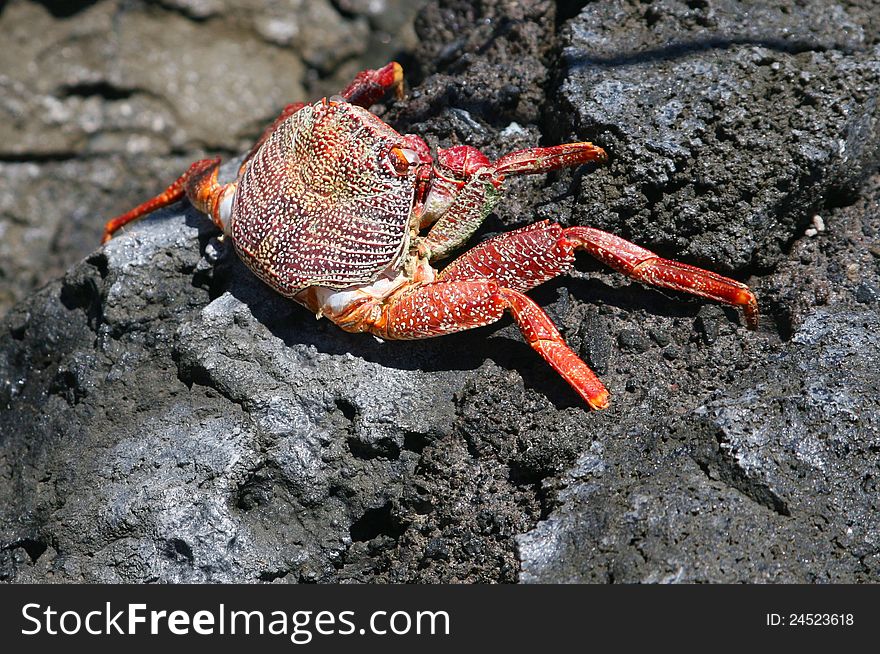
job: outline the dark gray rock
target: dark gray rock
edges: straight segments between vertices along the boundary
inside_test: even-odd
[[[199,230],[185,225],[179,213],[149,222],[116,240],[43,291],[31,306],[12,312],[13,342],[3,363],[2,379],[16,381],[4,388],[3,442],[14,461],[44,470],[39,479],[23,480],[14,503],[28,538],[6,536],[5,576],[11,576],[18,541],[46,543],[39,567],[18,569],[15,577],[41,579],[49,566],[57,580],[114,581],[219,581],[271,579],[293,573],[296,579],[326,579],[351,541],[352,523],[396,499],[393,480],[400,475],[404,431],[429,437],[450,424],[451,395],[442,403],[438,375],[373,368],[367,378],[352,356],[320,355],[312,344],[288,344],[256,320],[247,305],[227,291],[211,302],[203,274],[211,269],[199,260]],[[278,300],[253,281],[232,286],[254,306]],[[435,401],[410,390],[430,385]],[[15,410],[39,401],[41,413]],[[292,322],[315,322],[308,314]]]
[[[854,294],[856,300],[861,303],[866,304],[870,304],[876,302],[880,299],[880,291],[869,283],[862,283],[855,289]]]
[[[863,312],[813,313],[793,339],[762,367],[749,372],[740,387],[702,405],[668,428],[649,456],[659,463],[646,479],[634,480],[612,469],[617,463],[599,441],[566,473],[564,490],[558,495],[563,507],[519,540],[525,581],[716,582],[876,582],[880,549],[880,513],[877,501],[877,470],[880,463],[880,314]]]
[[[443,146],[466,141],[496,155],[511,149],[570,138],[595,138],[614,158],[608,167],[511,180],[507,198],[488,220],[482,235],[541,219],[605,226],[700,263],[746,270],[758,259],[768,268],[750,279],[765,312],[758,332],[746,331],[735,311],[637,285],[584,260],[571,275],[534,291],[574,348],[599,370],[614,399],[609,410],[591,413],[533,352],[510,322],[441,339],[383,344],[368,336],[347,334],[274,294],[251,276],[205,219],[181,204],[143,220],[11,310],[0,329],[0,579],[16,581],[344,581],[375,582],[650,581],[878,581],[877,510],[872,474],[877,465],[877,303],[860,303],[858,288],[879,286],[880,178],[872,176],[860,197],[850,192],[870,164],[877,135],[871,99],[877,94],[870,11],[817,2],[756,24],[783,34],[777,69],[754,58],[769,47],[742,42],[737,7],[724,2],[623,4],[615,23],[593,2],[578,17],[560,13],[551,2],[452,1],[431,3],[418,22],[422,47],[414,56],[411,97],[376,110],[391,123]],[[570,59],[592,16],[598,43],[628,52],[676,33],[723,28],[740,41],[622,64]],[[742,155],[714,135],[741,110],[767,116],[739,134],[772,140],[759,174],[774,184],[788,175],[810,173],[777,197],[744,172]],[[685,74],[701,64],[711,80],[726,79],[732,95],[710,114]],[[838,137],[851,127],[862,130],[842,154],[817,137],[776,123],[784,110]],[[711,193],[673,166],[660,181],[657,158],[677,164],[681,145],[717,184]],[[607,95],[571,96],[592,74],[598,86],[616,75],[639,92],[621,93],[613,113]],[[680,112],[652,112],[645,128],[634,120],[666,97],[658,79],[674,82]],[[801,70],[824,76],[821,102],[799,101]],[[746,181],[748,207],[767,210],[768,221],[746,219],[729,204]],[[838,41],[821,9],[853,23],[847,42]],[[752,79],[764,67],[778,88],[779,108],[767,100],[768,78]],[[707,137],[695,136],[675,115],[702,119]],[[214,3],[166,1],[183,12],[208,11]],[[811,211],[821,211],[825,230],[803,235]],[[631,190],[639,182],[655,189],[649,204]],[[601,110],[609,119],[599,131],[588,122]],[[619,208],[626,197],[637,199],[632,213]],[[822,47],[790,46],[807,36]],[[664,234],[682,227],[681,243]],[[654,152],[660,134],[670,148]]]
[[[636,3],[617,0],[589,4],[563,28],[563,64],[553,140],[575,135],[597,141],[611,153],[612,163],[584,182],[577,209],[596,226],[605,227],[666,253],[711,265],[725,272],[771,267],[817,209],[830,200],[850,196],[878,159],[877,103],[880,86],[880,57],[875,32],[869,29],[877,11],[822,1],[773,3],[714,0],[699,3],[670,0]]]
[[[682,373],[675,377],[657,367],[649,351],[642,355],[638,375],[629,375],[619,425],[597,431],[595,440],[573,468],[554,483],[556,502],[547,519],[519,539],[523,581],[877,582],[878,507],[872,485],[878,463],[878,313],[856,300],[854,288],[880,282],[880,266],[874,253],[880,229],[880,178],[874,175],[853,205],[824,212],[826,232],[798,239],[773,274],[754,280],[765,311],[765,327],[772,317],[785,340],[745,343],[739,354],[731,342],[729,322],[712,318],[714,339],[706,339],[706,318],[718,309],[707,304],[696,315],[689,342],[683,344],[686,365],[673,364]],[[675,383],[676,393],[659,398],[663,410],[645,406],[639,396],[645,387]],[[664,339],[678,340],[674,322]]]
[[[499,452],[474,455],[458,421],[455,397],[476,396],[485,354],[454,353],[463,341],[391,344],[341,332],[266,289],[227,251],[216,270],[199,256],[213,228],[196,214],[165,211],[132,228],[10,313],[4,326],[0,364],[2,423],[0,434],[5,459],[16,464],[5,472],[2,492],[0,573],[4,579],[73,581],[412,580],[437,580],[445,576],[423,564],[433,560],[446,577],[469,581],[516,578],[510,538],[537,518],[535,491],[511,480],[507,465],[541,466],[498,441]],[[559,458],[556,441],[537,430],[527,436],[544,447],[543,457]],[[485,493],[487,502],[470,503],[471,493]],[[519,413],[507,406],[510,421],[519,422]],[[568,411],[574,420],[583,415],[580,407]],[[488,407],[479,399],[481,417]]]

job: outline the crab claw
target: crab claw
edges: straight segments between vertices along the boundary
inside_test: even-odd
[[[373,70],[365,70],[359,73],[352,82],[340,95],[350,103],[365,107],[368,107],[381,99],[389,92],[393,92],[397,99],[403,99],[403,68],[396,62],[391,62],[381,68]]]

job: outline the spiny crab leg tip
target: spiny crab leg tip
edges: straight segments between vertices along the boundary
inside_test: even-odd
[[[606,391],[588,399],[587,402],[593,410],[605,410],[610,404],[610,394]]]
[[[608,155],[606,151],[600,146],[594,144],[590,142],[586,142],[582,144],[586,150],[590,152],[592,156],[592,160],[603,162],[608,159]]]
[[[595,162],[602,163],[608,161],[608,154],[602,147],[590,142],[578,142],[566,145],[579,157],[582,163]]]
[[[759,311],[757,302],[753,296],[750,302],[744,307],[744,311],[747,327],[751,330],[757,330],[759,323]]]
[[[105,244],[114,238],[115,235],[119,228],[115,226],[112,226],[108,228],[106,226],[101,239],[101,245]]]
[[[757,299],[753,292],[748,289],[744,289],[741,294],[738,303],[742,308],[747,328],[751,330],[757,330],[759,323],[759,308]]]

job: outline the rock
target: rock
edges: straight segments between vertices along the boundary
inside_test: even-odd
[[[375,109],[387,121],[442,146],[466,141],[496,156],[510,149],[569,138],[601,138],[614,157],[610,165],[511,180],[507,196],[477,238],[542,218],[608,227],[700,264],[702,256],[751,276],[763,313],[759,331],[747,331],[736,312],[675,293],[642,287],[581,258],[574,272],[532,292],[578,351],[599,367],[613,398],[610,409],[592,413],[525,343],[511,322],[439,339],[395,344],[343,332],[273,293],[250,274],[204,218],[182,203],[142,220],[13,308],[0,325],[0,536],[0,578],[6,581],[473,582],[877,581],[880,577],[872,470],[877,468],[877,303],[859,303],[856,289],[880,284],[875,255],[880,177],[871,174],[860,197],[850,193],[871,165],[877,127],[870,100],[878,91],[867,46],[871,17],[818,1],[757,23],[810,38],[822,48],[785,40],[779,47],[749,43],[734,29],[740,9],[725,2],[621,6],[617,24],[594,2],[574,16],[549,2],[431,2],[421,16],[409,99]],[[744,181],[743,154],[716,137],[743,106],[775,122],[782,111],[764,97],[770,78],[778,81],[779,106],[838,135],[860,129],[843,154],[806,135],[769,135],[763,122],[742,132],[773,144],[759,170],[770,187],[789,174],[809,174],[778,194],[750,177],[740,212],[731,210],[731,181]],[[595,19],[597,58],[615,41],[624,53],[677,34],[710,36],[724,27],[736,41],[629,63],[570,59],[588,48],[587,19]],[[684,82],[694,65],[732,93],[712,114]],[[654,168],[658,158],[677,163],[681,145],[719,180],[711,193],[678,168]],[[633,120],[666,92],[660,78],[678,90],[679,112],[653,112],[643,130]],[[639,92],[573,97],[578,84],[607,84],[614,75]],[[825,89],[816,104],[798,101],[801,71],[819,76]],[[804,237],[803,209],[819,204],[826,230]],[[852,22],[847,42],[835,42],[826,13]],[[699,116],[705,125],[705,141],[690,140],[690,124],[675,117]],[[716,197],[717,206],[685,221],[678,211]],[[655,189],[650,203],[639,204],[638,185]],[[637,198],[630,214],[614,202]],[[655,153],[658,134],[671,147]],[[185,12],[200,3],[170,2]],[[609,121],[594,130],[600,108]],[[685,228],[676,242],[666,228]]]
[[[163,211],[131,228],[10,313],[3,327],[0,365],[3,451],[16,465],[2,484],[0,576],[5,579],[108,582],[392,580],[514,580],[516,567],[508,540],[538,514],[533,491],[509,479],[508,464],[530,470],[547,465],[531,451],[519,456],[506,446],[477,458],[468,451],[466,426],[459,425],[457,404],[479,402],[479,421],[485,413],[483,394],[470,384],[499,373],[482,365],[485,356],[459,350],[454,336],[444,342],[382,344],[369,337],[347,334],[315,318],[263,286],[228,251],[216,269],[199,256],[214,228],[191,211]],[[537,430],[528,438],[561,467],[559,439]],[[463,501],[474,493],[486,495],[486,504]],[[502,360],[508,345],[487,348]],[[518,423],[521,414],[510,409],[509,418]]]
[[[21,495],[15,510],[33,517],[26,529],[34,542],[47,543],[40,568],[16,572],[36,581],[48,565],[57,581],[219,581],[272,579],[290,574],[297,579],[326,579],[351,541],[352,524],[398,499],[394,481],[408,466],[403,433],[440,437],[450,421],[451,392],[442,403],[441,374],[373,367],[371,377],[352,376],[359,363],[352,355],[319,354],[314,343],[284,344],[291,325],[274,334],[254,318],[247,304],[274,303],[286,316],[293,308],[250,279],[211,301],[198,246],[209,226],[188,227],[180,213],[150,222],[113,242],[44,290],[27,309],[14,313],[13,346],[4,358],[2,379],[17,381],[4,389],[4,443],[23,465],[39,467],[44,480]],[[410,403],[390,390],[419,387],[413,376],[432,388],[432,398],[408,392]],[[16,410],[39,398],[45,411],[39,415]],[[391,453],[365,449],[385,441],[394,444]],[[313,317],[300,314],[292,323],[316,324]],[[9,555],[3,566],[5,578],[11,575]]]
[[[880,199],[880,187],[873,177],[852,204],[837,209],[825,232],[814,238],[802,238],[795,241],[787,258],[779,263],[774,274],[762,279],[760,292],[765,313],[774,318],[782,335],[787,339],[802,326],[807,316],[811,315],[817,307],[835,306],[856,311],[865,309],[865,288],[878,288],[877,276],[880,271],[874,251],[880,230],[873,214]]]
[[[0,21],[11,42],[0,62],[5,89],[5,108],[11,116],[0,133],[3,152],[23,158],[36,155],[81,156],[118,152],[168,155],[172,150],[205,148],[243,149],[255,130],[271,119],[284,104],[305,95],[301,82],[305,70],[299,57],[243,33],[235,39],[221,38],[217,30],[173,12],[125,11],[113,0],[104,0],[60,21],[56,19],[39,3],[15,2],[3,11]],[[22,60],[31,62],[27,68],[20,65]]]
[[[171,156],[166,157],[113,155],[105,157],[35,162],[0,162],[0,293],[0,314],[5,313],[16,301],[53,278],[61,276],[70,265],[92,251],[101,234],[101,220],[125,212],[137,203],[157,193],[157,186],[175,178],[191,161],[191,157]]]
[[[543,58],[550,52],[554,38],[554,5],[546,0],[520,3],[505,3],[489,0],[474,2],[452,0],[447,2],[429,3],[417,18],[416,26],[421,42],[418,54],[421,65],[429,76],[422,86],[420,103],[445,100],[445,104],[478,114],[495,126],[504,127],[514,121],[521,123],[533,123],[537,121],[543,101],[540,85],[549,75]]]
[[[642,334],[635,330],[629,329],[620,332],[618,336],[618,345],[624,350],[628,350],[640,353],[643,353],[649,350],[651,346],[649,340]]]
[[[869,283],[863,283],[858,285],[854,291],[855,299],[859,302],[865,304],[875,303],[880,297],[880,291]]]
[[[592,581],[649,582],[863,582],[877,579],[876,555],[880,549],[880,522],[877,518],[877,467],[880,461],[880,420],[876,400],[880,391],[880,319],[877,313],[816,311],[795,336],[771,361],[773,366],[752,371],[738,388],[700,406],[672,427],[668,436],[675,444],[656,444],[662,463],[647,479],[636,481],[612,469],[616,462],[597,442],[568,472],[559,510],[519,539],[524,581],[553,582]]]
[[[555,107],[554,141],[574,136],[595,140],[609,151],[612,161],[583,184],[577,207],[595,226],[606,227],[671,256],[682,257],[728,272],[775,265],[794,236],[803,232],[815,210],[830,198],[850,196],[876,163],[878,151],[877,106],[880,83],[880,54],[870,32],[874,11],[824,1],[768,3],[719,0],[697,3],[669,0],[638,4],[617,1],[589,4],[564,27],[562,82]]]

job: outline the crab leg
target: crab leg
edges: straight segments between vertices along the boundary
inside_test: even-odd
[[[501,175],[526,174],[533,174],[552,171],[560,168],[576,166],[593,161],[602,162],[608,157],[605,150],[588,142],[575,142],[549,147],[539,147],[516,151],[507,154],[496,160],[493,166],[496,172]]]
[[[539,353],[572,387],[593,409],[605,409],[609,403],[609,393],[593,371],[569,347],[544,311],[528,297],[510,289],[501,289],[500,292],[507,302],[513,316],[529,345]]]
[[[758,323],[758,307],[756,297],[745,284],[703,269],[663,258],[648,250],[619,237],[597,229],[586,227],[563,228],[555,223],[542,222],[498,236],[468,251],[444,269],[438,279],[445,281],[480,278],[496,280],[504,286],[522,292],[567,271],[573,263],[575,250],[581,249],[618,271],[643,283],[685,292],[742,308],[748,328],[755,329]]]
[[[564,230],[563,237],[573,247],[583,250],[618,271],[643,283],[685,292],[742,308],[749,329],[757,329],[759,312],[756,298],[747,285],[707,270],[672,260],[665,259],[648,250],[612,234],[590,227],[574,227]]]
[[[236,184],[218,184],[217,179],[221,159],[203,159],[192,164],[189,169],[170,185],[160,194],[129,211],[106,222],[102,243],[106,243],[118,229],[129,223],[160,208],[167,206],[181,199],[186,195],[198,210],[209,215],[218,227],[223,228],[222,205],[224,200],[230,199]]]
[[[377,317],[373,313],[375,306],[365,305],[353,307],[351,314],[334,317],[334,322],[351,331],[369,331],[388,340],[406,340],[433,337],[491,324],[501,318],[505,310],[510,311],[528,344],[542,356],[579,394],[593,409],[604,409],[608,404],[609,394],[595,374],[565,343],[558,331],[543,310],[529,298],[514,290],[502,287],[493,280],[463,280],[426,284],[388,299],[381,307],[381,312]]]

